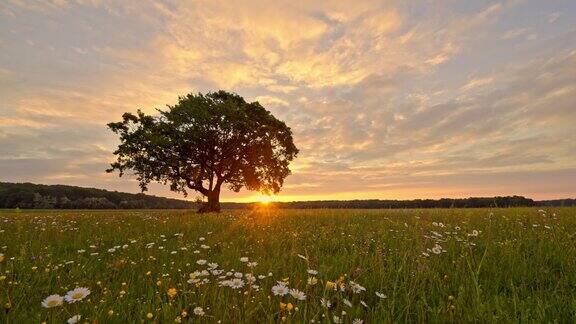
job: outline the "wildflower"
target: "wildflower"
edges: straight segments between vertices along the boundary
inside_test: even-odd
[[[54,294],[47,297],[42,301],[41,305],[45,308],[50,308],[62,305],[63,303],[64,298],[62,296],[55,294]]]
[[[110,316],[114,315],[114,311],[112,309],[108,311],[108,315]]]
[[[318,274],[318,271],[317,270],[309,269],[307,271],[308,274],[313,275],[314,275],[314,276]]]
[[[353,307],[353,305],[348,299],[344,298],[343,301],[345,305],[349,307]]]
[[[307,280],[307,284],[312,286],[316,285],[318,281],[316,277],[309,277]]]
[[[335,282],[330,281],[326,281],[326,289],[331,290],[336,290],[337,288],[337,286]]]
[[[244,275],[240,272],[235,272],[234,275],[234,277],[238,278],[242,278],[243,276]]]
[[[277,296],[284,296],[288,294],[290,292],[288,287],[284,284],[282,283],[278,283],[278,284],[272,287],[272,293]]]
[[[245,263],[249,261],[249,258],[247,257],[241,257],[240,260],[241,262]]]
[[[254,277],[254,275],[250,273],[247,273],[245,276],[246,280],[251,284],[255,282],[256,281],[256,277]]]
[[[199,265],[204,265],[208,262],[206,260],[202,259],[201,260],[197,260],[196,263]]]
[[[150,313],[147,313],[146,317],[149,319],[151,319],[155,316],[153,314],[149,312]]]
[[[229,281],[229,287],[233,288],[231,289],[236,289],[241,288],[243,287],[245,283],[242,279],[238,278],[235,278]]]
[[[290,291],[290,295],[294,298],[301,301],[306,300],[306,295],[304,292],[300,291],[297,289],[291,289]]]
[[[204,316],[205,314],[205,313],[202,307],[195,307],[193,311],[195,315],[200,316]]]
[[[5,255],[2,253],[0,253],[0,262],[3,262],[5,259]]]
[[[177,289],[175,288],[169,288],[167,292],[168,297],[173,298],[177,295]]]
[[[337,324],[343,323],[343,320],[339,317],[335,315],[333,317],[333,322]]]
[[[248,267],[253,268],[257,266],[259,264],[256,262],[248,262],[247,265]]]
[[[212,270],[218,268],[218,264],[216,263],[208,263],[208,268]]]
[[[75,324],[81,319],[81,315],[75,315],[73,316],[67,320],[67,323],[70,324]]]
[[[385,299],[388,297],[384,294],[379,292],[374,293],[377,294],[375,295],[381,299]]]
[[[442,251],[442,247],[438,244],[436,244],[432,249],[431,251],[435,254],[440,254]]]
[[[355,318],[352,322],[352,324],[362,324],[365,322],[361,319]]]
[[[365,287],[362,286],[355,282],[351,281],[350,283],[350,287],[353,292],[354,293],[356,294],[366,290]]]
[[[65,300],[69,303],[74,303],[83,299],[89,295],[91,293],[89,289],[84,287],[79,287],[67,292],[67,293],[64,297]]]
[[[330,301],[323,298],[321,298],[320,302],[321,306],[325,307],[326,308],[330,308],[332,305]]]

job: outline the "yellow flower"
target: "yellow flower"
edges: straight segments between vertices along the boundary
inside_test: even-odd
[[[109,310],[108,313],[108,315],[112,316],[114,313],[114,311],[113,310]]]
[[[183,310],[181,314],[182,318],[186,318],[188,315],[189,314],[185,311],[187,310]]]
[[[326,281],[326,289],[333,290],[337,289],[336,288],[336,284],[334,282],[330,281]]]
[[[3,262],[5,259],[5,255],[1,253],[0,254],[0,262]]]
[[[293,309],[293,304],[292,303],[288,303],[286,307],[289,312]]]
[[[181,318],[182,317],[178,316],[175,318],[175,322],[177,323],[181,323]]]
[[[282,302],[280,302],[280,308],[281,310],[285,310],[287,305],[288,304],[286,304]]]
[[[167,292],[167,294],[170,298],[174,298],[177,294],[177,289],[175,288],[169,288]]]
[[[151,319],[155,316],[153,314],[149,312],[150,313],[147,313],[146,317],[149,319]]]
[[[1,276],[0,277],[0,281],[4,281],[6,278],[7,277],[3,275]]]
[[[156,283],[157,286],[161,286],[162,285],[162,281],[160,280],[159,279]]]
[[[151,271],[147,271],[146,274],[148,276],[149,276],[153,273]]]

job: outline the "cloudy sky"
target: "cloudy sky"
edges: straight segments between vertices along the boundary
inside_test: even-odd
[[[455,0],[389,1],[342,0],[324,1],[209,1],[4,0],[0,2],[0,181],[70,184],[133,192],[139,191],[136,181],[105,173],[117,141],[104,124],[119,120],[122,113],[140,108],[148,112],[176,102],[178,95],[221,89],[237,92],[248,100],[258,101],[291,126],[301,152],[278,199],[428,198],[518,194],[540,199],[576,196],[576,2],[572,0],[460,1]],[[253,192],[223,193],[224,200],[251,200]],[[151,194],[177,197],[161,186],[151,186]]]

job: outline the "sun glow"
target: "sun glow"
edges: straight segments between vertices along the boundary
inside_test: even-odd
[[[255,200],[261,204],[266,205],[268,205],[271,201],[272,203],[273,198],[271,195],[261,194],[259,194],[259,195],[255,197]]]

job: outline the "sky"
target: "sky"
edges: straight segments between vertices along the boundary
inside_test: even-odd
[[[149,113],[177,102],[178,95],[222,89],[238,93],[249,101],[258,101],[291,128],[300,154],[291,166],[292,172],[276,200],[364,199],[402,199],[507,195],[519,194],[537,199],[576,197],[576,0],[459,1],[455,0],[396,1],[392,0],[273,1],[39,0],[4,0],[0,2],[0,181],[66,184],[138,193],[136,180],[105,173],[119,140],[104,125],[121,119],[122,113],[139,109]],[[223,201],[254,201],[255,192],[222,192]],[[152,185],[149,194],[180,198],[161,185]]]

